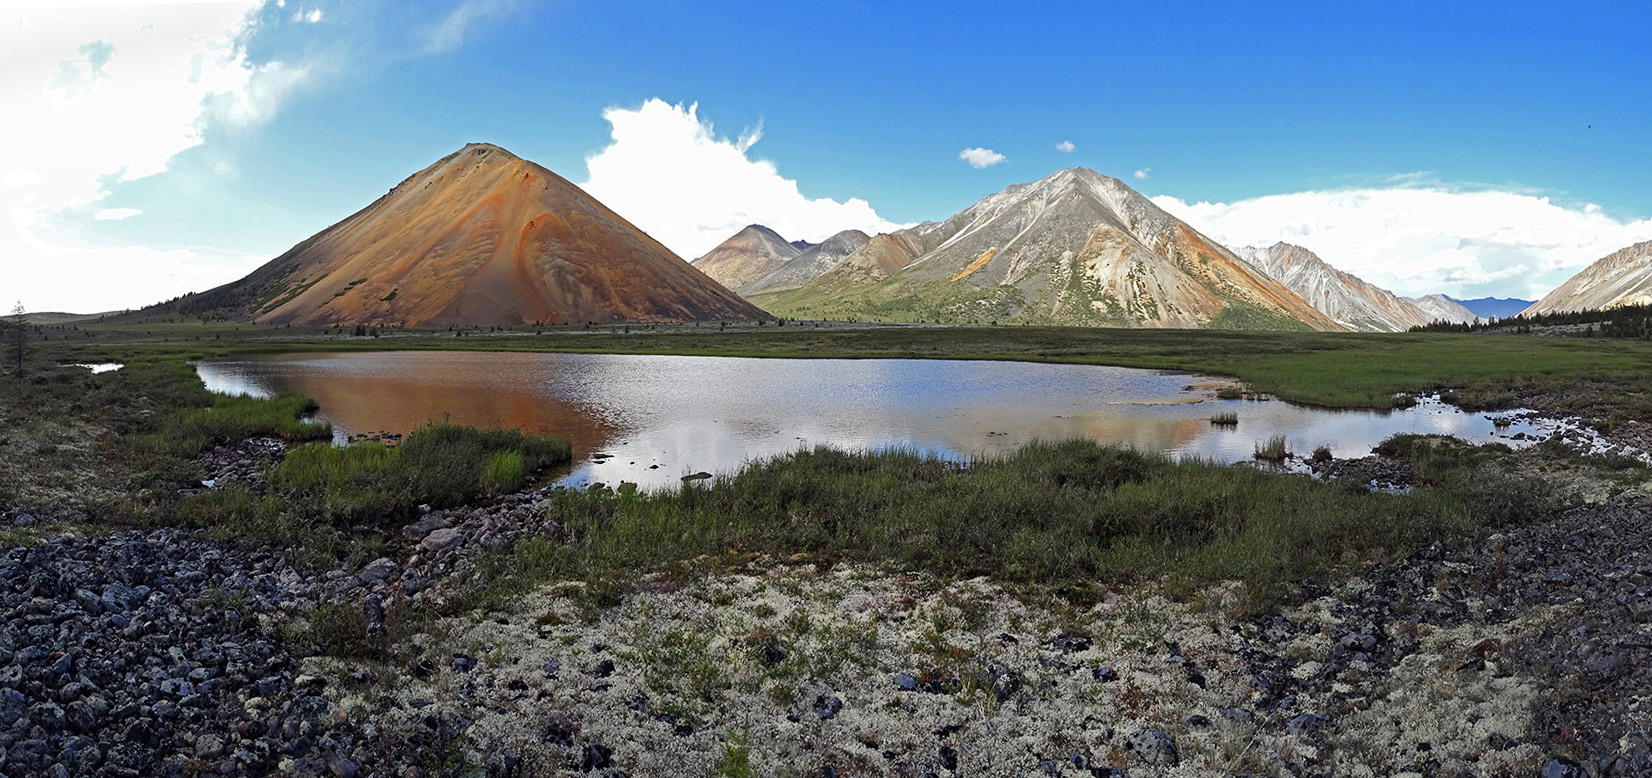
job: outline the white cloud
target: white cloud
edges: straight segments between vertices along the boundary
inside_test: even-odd
[[[1134,171],[1133,176],[1136,180],[1147,180],[1152,169],[1148,168],[1143,168]]]
[[[301,9],[292,15],[291,20],[297,23],[319,23],[323,18],[323,13],[321,9],[316,9],[306,12]]]
[[[796,181],[781,176],[773,162],[749,157],[749,150],[762,138],[762,124],[732,140],[717,135],[712,124],[699,118],[696,104],[683,107],[652,98],[636,109],[610,108],[602,115],[612,126],[612,144],[587,157],[588,179],[581,187],[687,260],[697,258],[746,225],[756,223],[770,227],[790,240],[818,241],[847,228],[873,233],[902,228],[880,217],[868,203],[855,197],[841,203],[828,198],[811,199],[801,194]]]
[[[1069,153],[1074,151],[1076,147],[1071,141],[1063,141],[1055,145],[1056,150],[1066,153]]]
[[[445,18],[426,32],[423,53],[432,54],[456,48],[462,44],[469,28],[476,22],[515,9],[516,0],[465,0]]]
[[[1436,185],[1427,187],[1370,188],[1274,195],[1226,203],[1189,203],[1167,196],[1153,198],[1154,202],[1227,246],[1268,245],[1281,240],[1308,248],[1333,265],[1407,297],[1441,292],[1457,297],[1500,296],[1535,300],[1590,263],[1621,248],[1652,237],[1652,218],[1624,222],[1606,216],[1598,206],[1567,208],[1530,193],[1499,191],[1460,191]]]
[[[94,310],[138,306],[200,287],[203,278],[228,280],[247,268],[213,268],[189,251],[92,244],[61,226],[64,219],[109,218],[130,209],[96,208],[113,183],[138,179],[164,171],[175,154],[202,143],[209,127],[222,122],[245,124],[265,119],[305,75],[303,70],[276,63],[254,65],[239,44],[254,31],[259,0],[197,4],[102,2],[96,15],[75,11],[74,1],[18,11],[18,21],[0,26],[0,51],[6,52],[6,66],[0,69],[0,105],[6,106],[5,141],[0,147],[0,216],[0,277],[10,293],[35,310]]]
[[[975,147],[977,148],[967,148],[959,153],[959,159],[966,161],[972,168],[982,169],[1005,162],[1007,157],[990,149]]]
[[[123,208],[112,208],[97,211],[94,216],[95,220],[103,221],[116,220],[123,220],[142,213],[141,209]]]

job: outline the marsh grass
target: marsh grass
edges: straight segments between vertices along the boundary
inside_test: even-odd
[[[1255,444],[1253,456],[1256,459],[1274,463],[1284,462],[1289,456],[1286,437],[1277,435],[1271,437],[1265,442]]]
[[[284,395],[272,398],[218,395],[209,407],[186,411],[169,418],[153,441],[160,449],[187,457],[217,445],[264,435],[274,435],[288,441],[329,440],[333,433],[328,422],[311,420],[306,417],[319,408],[313,399],[299,395]]]
[[[963,467],[912,452],[850,453],[823,447],[750,465],[731,476],[652,493],[619,494],[605,489],[556,493],[549,509],[570,535],[567,543],[546,549],[534,572],[520,576],[608,577],[709,556],[809,554],[816,559],[885,563],[948,577],[990,576],[1008,583],[1085,587],[1168,575],[1186,581],[1240,580],[1273,587],[1344,561],[1386,556],[1505,517],[1452,493],[1426,491],[1404,496],[1351,491],[1310,479],[1166,458],[1082,441],[1034,442],[1006,456],[976,459]],[[1510,500],[1531,491],[1511,483]]]
[[[522,453],[516,450],[496,451],[489,459],[483,475],[484,486],[488,491],[498,493],[508,492],[516,488],[524,482],[527,476],[527,469]]]
[[[412,431],[400,445],[392,448],[377,442],[363,442],[340,447],[317,443],[292,449],[272,474],[272,482],[286,489],[318,495],[323,515],[334,521],[393,518],[406,513],[418,505],[451,506],[482,495],[508,492],[522,486],[531,474],[572,458],[568,440],[542,437],[515,430],[481,429],[449,424],[435,424]]]
[[[1501,389],[1470,389],[1466,390],[1451,390],[1443,392],[1440,396],[1443,402],[1456,406],[1467,412],[1505,408],[1514,402],[1515,396],[1512,391]]]
[[[1237,412],[1219,412],[1211,415],[1209,421],[1212,426],[1237,427],[1239,420]]]

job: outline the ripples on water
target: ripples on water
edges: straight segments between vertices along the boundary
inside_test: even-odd
[[[730,472],[746,462],[823,444],[854,450],[901,446],[958,459],[1013,450],[1029,440],[1080,437],[1183,457],[1229,462],[1250,461],[1256,443],[1283,434],[1298,455],[1324,445],[1338,457],[1362,456],[1380,441],[1396,433],[1437,433],[1481,443],[1543,433],[1536,422],[1524,419],[1499,432],[1488,418],[1430,400],[1404,411],[1334,411],[1284,403],[1214,399],[1215,379],[1190,374],[1111,367],[1008,362],[877,359],[859,360],[460,352],[372,352],[298,355],[199,363],[198,372],[214,392],[265,396],[292,391],[312,396],[340,436],[373,432],[405,432],[432,421],[510,427],[573,439],[576,462],[562,484],[628,481],[647,486],[673,484],[687,472]],[[1207,420],[1216,412],[1237,412],[1238,427],[1214,427]],[[614,455],[600,463],[590,458],[594,452]]]

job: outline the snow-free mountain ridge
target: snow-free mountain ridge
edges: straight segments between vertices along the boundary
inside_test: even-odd
[[[1308,249],[1292,244],[1279,242],[1267,247],[1239,247],[1234,250],[1239,256],[1280,282],[1311,305],[1347,328],[1358,331],[1400,332],[1430,323],[1427,315],[1414,304],[1347,272],[1334,268]]]
[[[781,315],[952,321],[1002,320],[1075,325],[1339,330],[1343,327],[1264,273],[1117,180],[1084,168],[1060,170],[1036,182],[1009,187],[940,222],[926,222],[893,234],[900,241],[880,243],[881,261],[861,261],[855,266],[880,270],[857,274],[824,272],[796,290],[756,294],[754,301]]]
[[[1652,304],[1652,241],[1645,241],[1622,249],[1596,261],[1523,311],[1522,316],[1612,308],[1620,306]]]
[[[728,288],[735,290],[781,267],[804,251],[765,226],[754,224],[741,230],[693,262],[694,266]]]
[[[243,320],[275,324],[365,324],[421,326],[762,318],[766,314],[704,274],[576,186],[547,169],[490,144],[470,144],[406,179],[372,204],[306,240],[239,281],[165,304],[168,309],[189,313],[212,311]]]
[[[1473,323],[1481,320],[1473,312],[1442,294],[1433,294],[1414,298],[1402,298],[1421,309],[1430,322],[1444,322],[1458,324]]]
[[[1514,298],[1505,298],[1487,297],[1468,299],[1460,299],[1446,296],[1447,299],[1460,305],[1479,317],[1489,319],[1502,319],[1519,315],[1522,311],[1531,306],[1534,301]]]

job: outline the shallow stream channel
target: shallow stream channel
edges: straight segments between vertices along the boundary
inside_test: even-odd
[[[1186,373],[1099,366],[1011,362],[886,359],[772,359],[680,356],[477,352],[370,352],[300,354],[199,362],[196,369],[212,392],[261,396],[298,392],[315,398],[340,443],[356,437],[403,434],[433,421],[511,428],[572,439],[575,464],[557,483],[572,486],[634,482],[645,488],[674,484],[689,473],[732,473],[744,463],[822,444],[851,450],[903,447],[958,460],[1010,451],[1033,439],[1085,438],[1175,456],[1234,463],[1251,461],[1258,446],[1278,436],[1298,458],[1324,446],[1337,458],[1360,458],[1381,441],[1397,433],[1452,435],[1474,443],[1500,441],[1519,448],[1576,426],[1520,410],[1471,414],[1427,397],[1408,410],[1331,410],[1273,400],[1218,400],[1225,379]],[[1211,418],[1236,414],[1237,424],[1212,424]]]

